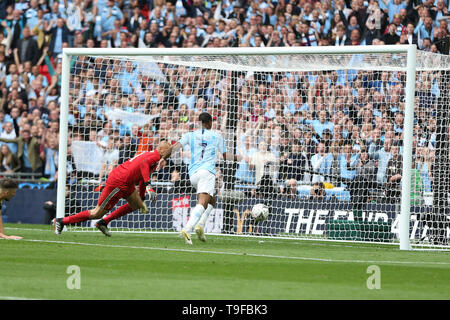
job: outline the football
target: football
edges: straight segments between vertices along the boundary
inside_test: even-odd
[[[260,203],[253,206],[251,213],[252,218],[255,219],[256,222],[260,222],[266,220],[269,214],[269,209],[265,204],[261,203]]]

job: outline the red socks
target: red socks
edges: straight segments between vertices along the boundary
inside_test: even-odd
[[[64,217],[62,221],[64,225],[71,224],[72,224],[89,220],[90,216],[90,212],[91,211],[87,210],[74,215],[66,217]]]
[[[113,220],[117,219],[133,211],[129,204],[125,204],[120,207],[102,219],[108,224]]]
[[[102,219],[108,224],[113,220],[117,219],[133,211],[129,204],[125,204],[120,207]],[[91,211],[87,210],[74,215],[66,217],[64,217],[62,221],[64,225],[67,225],[85,221],[90,220],[90,212]]]

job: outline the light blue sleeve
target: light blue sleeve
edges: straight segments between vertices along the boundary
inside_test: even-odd
[[[384,11],[385,9],[389,9],[388,8],[384,2],[385,1],[379,0],[378,1],[378,3],[381,10]]]
[[[423,26],[423,22],[421,19],[418,24],[414,30],[414,34],[417,35],[419,34],[417,33],[419,33],[422,26]]]
[[[122,11],[121,12],[120,8],[117,7],[118,12],[117,17],[117,19],[122,19],[124,17]]]
[[[182,145],[183,149],[187,146],[189,145],[190,141],[190,134],[192,133],[188,133],[184,134],[178,142]]]

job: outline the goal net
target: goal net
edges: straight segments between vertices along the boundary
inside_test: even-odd
[[[213,116],[213,129],[223,135],[228,153],[238,154],[240,161],[232,162],[218,155],[216,181],[217,203],[205,226],[205,233],[343,241],[357,241],[398,244],[403,227],[409,243],[416,248],[448,248],[449,230],[449,187],[448,122],[450,57],[418,51],[412,75],[417,77],[412,86],[407,87],[408,59],[406,51],[394,46],[377,51],[350,53],[334,48],[319,54],[300,48],[283,51],[278,48],[209,51],[157,50],[65,50],[63,73],[63,94],[60,150],[60,179],[65,179],[66,185],[58,189],[58,201],[66,204],[58,207],[58,217],[95,207],[103,186],[111,170],[125,161],[144,152],[154,150],[162,138],[174,143],[188,132],[199,129],[198,115],[205,110]],[[189,149],[180,149],[171,156],[165,168],[152,174],[152,185],[159,197],[155,203],[146,202],[151,214],[134,212],[110,222],[111,231],[149,232],[178,232],[185,225],[196,202],[196,193],[191,185],[187,169],[191,159]],[[265,203],[271,211],[266,221],[255,222],[250,213],[256,203]],[[71,230],[95,230],[93,221],[68,227]],[[414,108],[413,119],[408,117],[408,97]],[[409,197],[403,197],[402,191],[409,190]],[[410,183],[404,183],[404,176],[410,176]],[[405,173],[404,163],[411,164]],[[407,213],[410,219],[401,221]]]

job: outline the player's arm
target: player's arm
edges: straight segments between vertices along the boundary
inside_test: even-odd
[[[0,210],[0,238],[2,238],[6,237],[5,233],[4,232],[3,222],[2,222],[1,207]]]
[[[141,188],[145,188],[146,191],[149,196],[151,201],[155,201],[156,199],[156,194],[151,185],[151,175],[150,177],[151,172],[150,168],[159,161],[158,157],[159,157],[157,153],[152,153],[152,155],[141,163],[140,168],[142,179],[140,180],[139,187]]]
[[[23,238],[19,236],[12,236],[14,235],[9,236],[5,234],[4,229],[3,223],[2,221],[2,217],[1,206],[0,209],[0,239],[11,239],[18,240]]]
[[[157,197],[156,193],[152,187],[149,181],[148,182],[144,182],[142,179],[139,183],[139,194],[142,200],[144,201],[145,199],[145,193],[147,193],[151,202],[156,201]]]
[[[187,140],[187,135],[186,135],[182,137],[180,141],[178,141],[174,144],[171,147],[171,155],[174,151],[178,151],[177,150],[184,145],[181,143],[187,143],[188,139]],[[165,158],[161,158],[159,161],[157,166],[156,167],[155,171],[158,171],[165,167],[166,163],[166,159]]]

